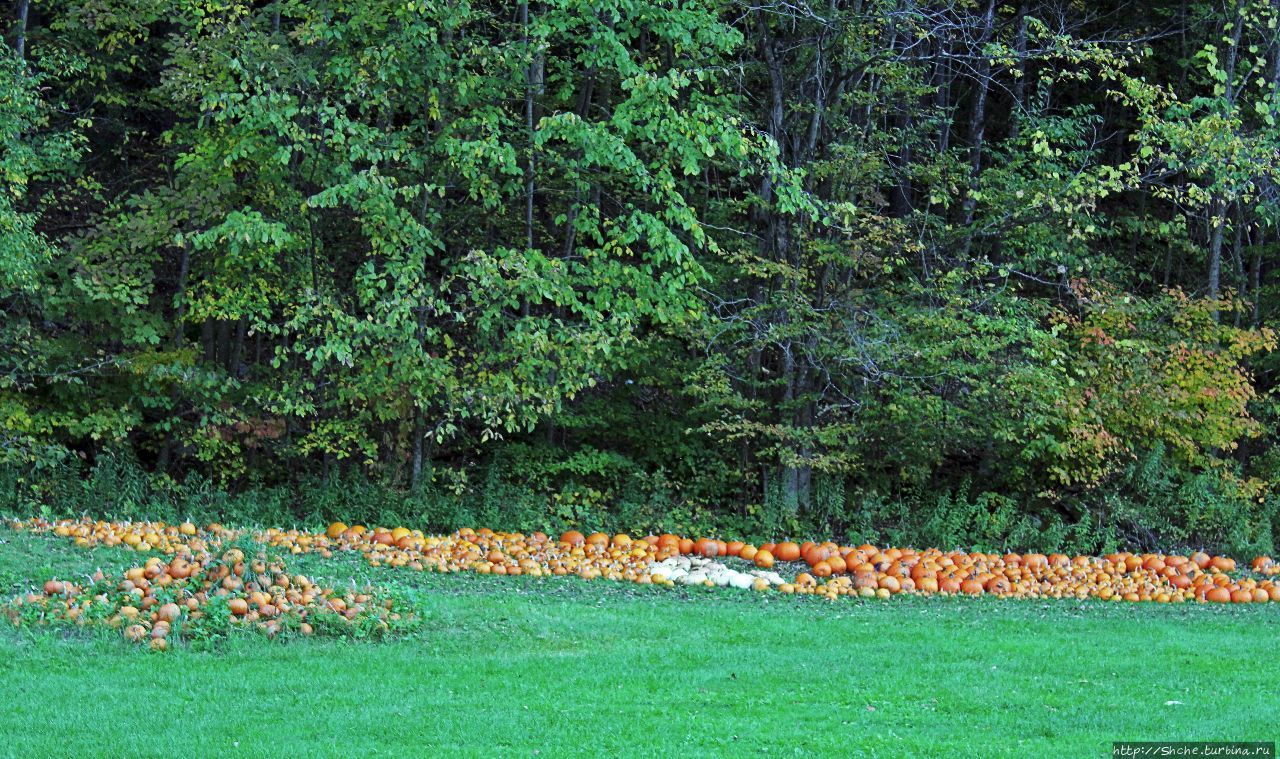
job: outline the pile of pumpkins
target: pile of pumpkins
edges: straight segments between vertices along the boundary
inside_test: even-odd
[[[450,573],[467,571],[486,575],[567,576],[670,586],[679,580],[790,593],[887,598],[899,594],[993,596],[1005,598],[1091,598],[1122,601],[1250,603],[1280,601],[1280,588],[1273,579],[1280,568],[1270,557],[1254,558],[1248,576],[1238,572],[1234,559],[1197,552],[1187,555],[1114,553],[1103,556],[1080,556],[923,550],[786,541],[759,545],[708,538],[695,539],[669,534],[633,538],[629,535],[567,531],[555,539],[539,531],[528,534],[465,528],[448,535],[430,535],[406,528],[372,528],[335,522],[322,533],[278,528],[243,533],[214,524],[200,530],[190,523],[173,526],[158,522],[120,523],[83,520],[52,522],[37,520],[15,523],[14,527],[58,534],[82,545],[120,545],[166,552],[193,551],[244,535],[289,554],[357,552],[372,566]],[[673,558],[692,556],[711,561],[693,569],[672,563]],[[775,568],[793,579],[774,573]]]
[[[271,637],[286,629],[303,635],[355,633],[381,635],[411,623],[415,615],[405,604],[378,597],[370,590],[341,592],[317,584],[302,574],[289,574],[282,561],[263,552],[247,559],[243,550],[233,547],[216,556],[206,552],[192,553],[175,546],[175,554],[167,561],[154,556],[112,578],[98,570],[83,583],[52,578],[39,589],[18,596],[0,606],[0,612],[16,625],[37,624],[105,625],[120,630],[125,639],[163,652],[172,639],[190,639],[204,634],[221,636],[230,626],[256,630]]]

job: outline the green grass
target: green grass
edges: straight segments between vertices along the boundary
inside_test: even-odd
[[[413,637],[387,643],[234,637],[209,651],[182,648],[156,655],[125,644],[114,634],[67,634],[0,627],[0,755],[22,756],[442,756],[662,756],[684,751],[710,755],[881,756],[1108,756],[1112,740],[1275,740],[1280,732],[1276,643],[1280,638],[1280,605],[1220,606],[897,598],[888,602],[818,600],[723,590],[670,591],[598,582],[432,575],[366,567],[350,559],[336,562],[298,561],[299,572],[394,584],[414,598],[425,621]],[[126,565],[133,555],[108,549],[87,552],[60,541],[0,531],[0,592],[9,594],[47,577]]]

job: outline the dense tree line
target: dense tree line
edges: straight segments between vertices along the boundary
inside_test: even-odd
[[[571,522],[754,532],[815,529],[847,535],[990,545],[1207,543],[1222,548],[1270,547],[1280,524],[1280,412],[1273,397],[1280,228],[1280,2],[1273,0],[1130,2],[831,0],[823,4],[689,0],[339,2],[335,0],[19,0],[11,5],[0,68],[0,457],[10,501],[62,507],[66,482],[107,466],[136,469],[150,494],[289,492],[279,503],[307,514],[300,481],[348,494],[321,508],[360,509],[351,493],[395,493],[399,510],[447,496],[462,510],[432,519],[485,518],[522,528]]]

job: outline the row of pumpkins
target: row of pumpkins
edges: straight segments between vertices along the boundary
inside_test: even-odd
[[[1273,579],[1280,567],[1267,556],[1254,559],[1247,574],[1238,573],[1234,559],[1197,552],[1186,555],[1115,553],[1102,556],[966,552],[786,541],[760,544],[666,534],[635,538],[625,534],[565,532],[556,539],[538,531],[530,534],[463,529],[449,535],[428,535],[404,527],[371,529],[334,522],[322,533],[274,528],[247,532],[211,525],[201,529],[190,523],[73,521],[50,522],[38,519],[15,523],[16,528],[55,533],[80,545],[117,545],[168,553],[196,550],[247,534],[258,541],[293,554],[317,553],[328,558],[335,551],[360,552],[371,565],[422,571],[541,576],[573,575],[586,579],[601,578],[645,584],[672,585],[669,579],[652,572],[654,564],[675,556],[694,555],[729,563],[745,561],[759,568],[795,572],[794,578],[779,584],[757,583],[755,589],[838,597],[848,595],[889,597],[897,594],[986,595],[1013,598],[1066,598],[1169,602],[1197,601],[1246,603],[1280,601],[1280,588]]]

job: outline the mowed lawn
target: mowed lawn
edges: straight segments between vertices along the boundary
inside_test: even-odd
[[[1114,740],[1276,740],[1280,735],[1280,604],[1231,606],[1009,601],[957,598],[828,601],[730,590],[665,590],[577,580],[434,575],[371,568],[348,558],[295,560],[296,570],[337,581],[393,583],[415,599],[424,623],[411,637],[391,642],[264,639],[244,634],[199,651],[180,646],[159,655],[125,643],[116,632],[72,634],[0,626],[0,756],[666,756],[681,753],[708,756],[1104,756]],[[112,549],[81,550],[63,541],[0,531],[0,591],[7,596],[54,575],[65,577],[137,563],[137,555]]]

